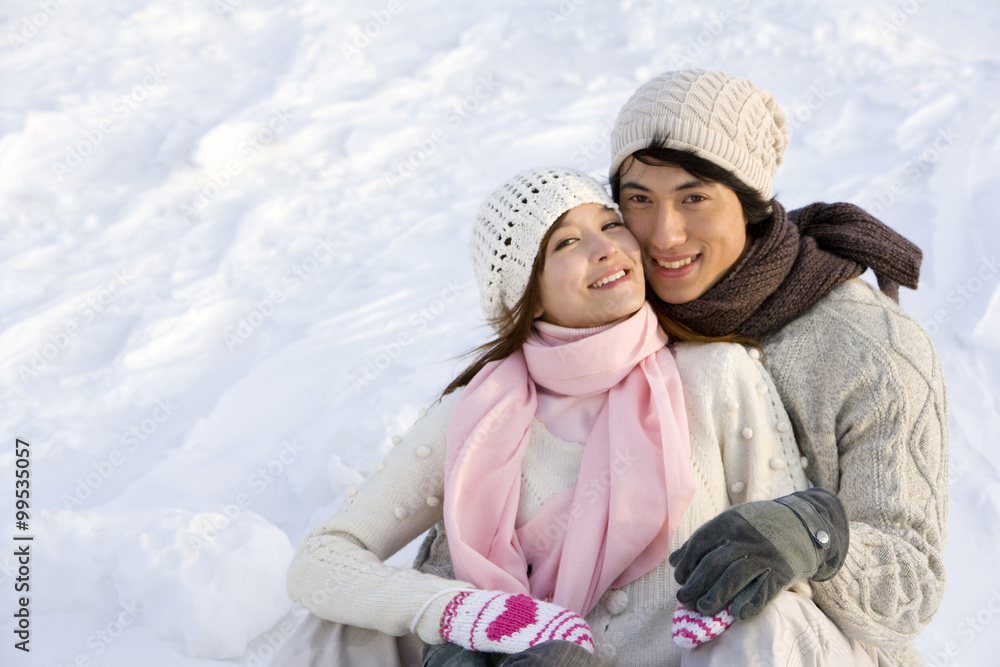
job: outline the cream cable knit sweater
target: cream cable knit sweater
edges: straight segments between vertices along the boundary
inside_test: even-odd
[[[851,522],[850,549],[841,571],[829,581],[812,584],[817,604],[849,636],[888,649],[900,667],[924,664],[911,642],[937,612],[945,589],[944,550],[948,500],[948,416],[944,375],[930,338],[915,320],[868,283],[856,279],[839,286],[801,316],[762,341],[776,385],[795,424],[801,448],[813,463],[806,472],[816,485],[838,492]]]
[[[441,520],[446,423],[460,391],[443,399],[414,425],[361,490],[346,501],[331,519],[308,532],[299,547],[290,570],[288,588],[291,599],[324,619],[399,635],[406,633],[417,614],[432,597],[447,589],[472,586],[423,572],[386,567],[381,562]],[[745,501],[774,498],[808,487],[802,458],[772,380],[759,361],[757,351],[730,344],[678,345],[675,352],[684,390],[691,437],[692,462],[698,489],[673,538],[672,548],[678,548],[696,528],[731,505]],[[666,560],[645,576],[623,587],[606,592],[588,618],[602,664],[630,666],[678,665],[681,651],[672,642],[670,632],[678,587]],[[521,525],[536,513],[549,497],[575,483],[584,446],[557,439],[537,420],[532,425],[531,442],[523,464],[523,483],[517,525]],[[416,625],[417,634],[427,643],[440,643],[439,624],[445,606],[453,595],[449,593],[431,599]]]

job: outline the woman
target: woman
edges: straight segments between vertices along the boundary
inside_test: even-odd
[[[735,503],[818,520],[834,540],[823,547],[806,544],[814,575],[834,574],[846,550],[846,516],[834,494],[808,486],[789,423],[756,351],[737,344],[665,346],[667,339],[646,300],[639,246],[623,224],[616,206],[602,186],[583,174],[565,169],[536,169],[512,177],[482,204],[473,234],[472,257],[484,311],[498,335],[396,447],[362,490],[352,494],[333,518],[306,534],[289,572],[289,596],[317,616],[342,625],[397,636],[413,631],[426,643],[425,666],[544,664],[678,665],[682,655],[670,632],[677,588],[666,556],[707,520]],[[395,570],[382,562],[433,525],[417,570]],[[363,647],[338,654],[348,664],[376,664]],[[808,585],[802,582],[785,595],[808,596]]]
[[[771,94],[742,79],[718,71],[686,70],[661,74],[640,87],[619,113],[612,135],[611,186],[628,226],[641,245],[652,305],[660,312],[704,335],[736,334],[759,340],[808,462],[807,475],[815,485],[836,491],[850,518],[850,549],[838,575],[812,586],[817,607],[876,660],[883,648],[899,666],[923,664],[911,641],[936,613],[946,585],[943,558],[947,510],[947,404],[943,372],[927,333],[897,305],[899,285],[916,288],[921,258],[919,249],[857,207],[847,204],[815,204],[788,213],[772,196],[772,181],[787,144],[784,116]],[[802,579],[802,573],[772,568],[785,554],[745,535],[729,511],[703,526],[690,545],[672,556],[684,604],[708,614],[729,605],[737,618],[750,619],[767,607],[773,593],[763,590],[753,605],[738,607],[747,596],[746,583],[723,574],[737,560],[747,572],[770,569],[775,591]],[[699,654],[703,664],[727,664],[726,650],[739,656],[767,624],[743,622]],[[881,291],[856,278],[868,267],[875,271]],[[718,549],[696,570],[703,553],[731,538],[731,547]],[[802,528],[786,517],[775,524],[783,532]]]

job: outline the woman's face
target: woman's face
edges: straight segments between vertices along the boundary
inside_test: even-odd
[[[647,280],[659,298],[669,304],[682,304],[698,298],[725,277],[751,246],[741,205],[734,191],[723,184],[703,181],[678,167],[648,165],[629,158],[623,165],[620,190],[620,207],[625,221],[641,246]]]
[[[580,205],[570,210],[557,227],[542,250],[545,254],[544,267],[539,278],[541,303],[535,316],[546,322],[567,327],[580,328],[603,325],[635,313],[644,304],[645,290],[639,245],[615,212],[598,203]]]

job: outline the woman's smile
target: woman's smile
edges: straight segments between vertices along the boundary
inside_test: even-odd
[[[615,288],[622,285],[622,279],[631,276],[631,271],[623,268],[613,272],[599,279],[589,286],[590,289]]]

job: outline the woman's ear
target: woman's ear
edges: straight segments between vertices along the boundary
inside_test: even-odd
[[[544,313],[544,310],[540,304],[536,307],[536,309],[533,315],[533,319],[537,319],[541,317]]]

